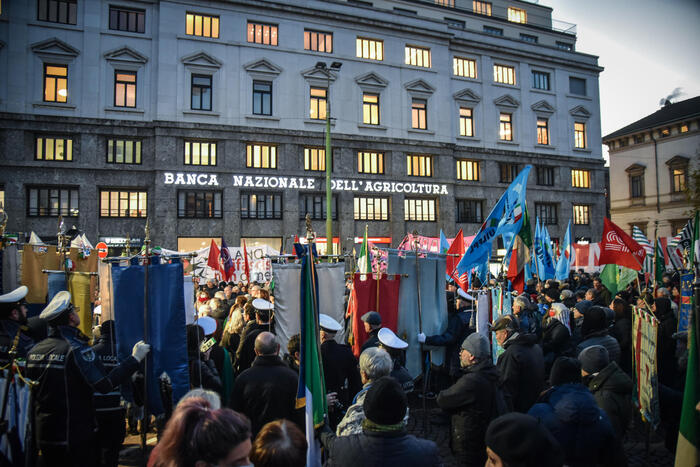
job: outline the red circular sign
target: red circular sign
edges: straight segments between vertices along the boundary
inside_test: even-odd
[[[101,258],[106,258],[108,254],[108,249],[107,244],[103,242],[99,242],[96,246],[96,250],[98,251],[98,257]]]

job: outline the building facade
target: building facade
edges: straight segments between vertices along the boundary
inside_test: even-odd
[[[675,103],[667,102],[661,109],[604,137],[603,142],[609,147],[611,187],[611,221],[630,231],[635,224],[651,239],[658,237],[675,236],[684,226],[692,215],[693,203],[688,192],[691,173],[700,169],[700,96]]]
[[[149,217],[154,244],[189,250],[211,237],[223,237],[233,246],[243,239],[289,249],[290,237],[304,233],[304,215],[309,213],[320,237],[325,230],[325,119],[330,111],[332,126],[333,231],[345,250],[367,230],[377,243],[398,243],[408,231],[435,237],[442,228],[450,237],[461,227],[467,236],[475,233],[512,178],[528,163],[534,166],[527,189],[530,218],[544,220],[554,238],[562,237],[569,219],[573,219],[575,237],[596,240],[601,234],[605,200],[605,172],[601,142],[597,57],[575,51],[575,27],[556,25],[549,7],[522,1],[277,0],[273,1],[36,0],[4,3],[0,17],[0,185],[9,217],[8,231],[34,232],[47,239],[54,237],[59,213],[92,239],[142,238],[145,218]]]

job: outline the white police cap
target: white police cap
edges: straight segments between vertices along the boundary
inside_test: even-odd
[[[28,287],[23,285],[8,293],[0,295],[0,303],[14,303],[18,302],[23,299],[24,299],[28,292]]]
[[[258,298],[257,298],[253,300],[252,304],[255,309],[263,311],[269,311],[274,309],[274,305],[270,302],[264,299]]]
[[[404,349],[408,347],[408,343],[404,341],[397,337],[393,331],[388,328],[381,328],[378,333],[378,338],[381,343],[387,347],[394,349]]]
[[[217,323],[215,319],[211,317],[207,316],[201,316],[195,323],[200,326],[203,330],[205,336],[209,336],[215,332],[217,328]]]
[[[325,314],[320,313],[319,316],[319,324],[321,328],[330,332],[336,332],[343,328],[338,322],[331,317]]]
[[[71,294],[67,291],[59,291],[53,298],[40,314],[40,318],[44,319],[49,321],[59,316],[63,312],[70,306]]]

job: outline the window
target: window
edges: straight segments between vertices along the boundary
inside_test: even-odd
[[[307,50],[329,53],[333,53],[333,33],[321,32],[309,30],[304,30],[304,49]]]
[[[677,193],[685,191],[687,187],[687,166],[685,167],[675,167],[671,169],[672,179],[672,192]]]
[[[193,13],[186,13],[186,34],[189,35],[212,38],[219,38],[219,16],[211,16]]]
[[[178,218],[222,218],[222,191],[178,191]]]
[[[540,186],[554,186],[554,167],[538,166],[536,168],[536,184]]]
[[[68,94],[67,89],[67,66],[63,65],[54,65],[44,64],[44,101],[49,102],[56,102],[63,103],[67,102],[67,98]]]
[[[276,46],[278,45],[278,25],[248,22],[247,35],[247,42]]]
[[[500,140],[507,141],[513,141],[512,122],[512,114],[504,113],[500,113],[500,119],[499,136]]]
[[[75,25],[77,22],[77,0],[38,0],[38,20],[58,23]]]
[[[533,35],[522,33],[520,33],[520,40],[531,43],[538,43],[538,37]]]
[[[503,29],[489,26],[483,26],[483,29],[484,33],[495,36],[502,36],[505,34],[504,33]]]
[[[73,147],[73,142],[71,138],[49,137],[37,137],[36,142],[36,160],[57,161],[72,161],[73,159],[72,151]]]
[[[455,1],[453,0],[435,0],[435,4],[443,6],[452,7],[456,6],[455,5]]]
[[[258,193],[242,193],[240,197],[240,213],[241,219],[282,219],[282,194]]]
[[[456,199],[456,222],[461,223],[483,223],[483,200],[467,199]]]
[[[107,142],[107,163],[128,164],[141,164],[142,159],[141,157],[142,145],[141,141],[127,140],[121,140],[109,139]]]
[[[558,217],[557,213],[558,209],[558,205],[553,203],[535,203],[535,208],[536,214],[544,225],[556,225],[558,222]]]
[[[216,142],[185,141],[184,162],[185,165],[213,166],[217,165],[216,156]]]
[[[637,134],[639,135],[634,135],[633,138],[635,144],[639,144],[643,143],[645,139],[644,134]]]
[[[534,89],[546,90],[550,90],[550,74],[545,72],[537,71],[532,71],[533,83],[532,85]]]
[[[629,139],[626,137],[617,141],[618,144],[617,145],[618,148],[627,147],[629,144]]]
[[[411,46],[405,46],[405,64],[410,65],[421,67],[430,68],[431,64],[430,49],[426,48]]]
[[[511,66],[498,65],[496,64],[493,69],[494,69],[494,82],[512,85],[516,85],[515,72],[515,68]]]
[[[508,17],[508,21],[517,23],[526,24],[527,22],[527,14],[525,10],[517,8],[512,7],[508,7],[507,11]]]
[[[79,190],[75,187],[28,187],[27,191],[28,199],[27,205],[28,209],[27,215],[31,217],[50,217],[65,216],[74,217],[79,215]]]
[[[358,173],[379,174],[384,174],[384,153],[379,152],[358,151]]]
[[[643,179],[644,175],[642,171],[642,173],[638,173],[630,174],[629,180],[630,186],[630,198],[635,199],[644,198],[644,186]]]
[[[356,57],[361,58],[380,61],[383,60],[383,41],[381,40],[363,38],[357,37],[356,42]]]
[[[473,113],[471,108],[460,107],[459,112],[460,136],[474,137],[473,128]]]
[[[473,12],[479,14],[490,16],[492,15],[492,6],[491,2],[481,1],[477,0],[473,0]]]
[[[573,51],[573,44],[564,42],[556,41],[556,44],[557,48],[568,51]]]
[[[500,175],[499,180],[500,183],[510,183],[517,177],[519,170],[518,164],[506,163],[499,163],[499,171]]]
[[[431,222],[436,220],[436,216],[435,209],[436,203],[434,199],[404,198],[404,219],[407,221],[426,221]]]
[[[304,147],[304,170],[309,171],[326,171],[326,153],[325,148],[309,147]],[[332,162],[331,160],[331,171],[332,169]]]
[[[191,110],[199,110],[208,111],[212,110],[212,78],[208,75],[192,75],[191,89]]]
[[[265,81],[253,81],[253,115],[272,115],[272,83]]]
[[[373,125],[379,125],[380,121],[379,106],[379,95],[370,93],[363,93],[363,123]]]
[[[660,137],[663,138],[670,136],[671,132],[670,126],[665,128],[663,128],[660,132]]]
[[[299,194],[299,218],[304,219],[308,213],[312,220],[326,220],[326,194]],[[331,216],[333,220],[337,220],[337,196],[332,196],[331,211]]]
[[[427,129],[427,101],[424,99],[420,99],[412,98],[412,128],[417,129]]]
[[[458,76],[465,77],[475,79],[477,78],[477,69],[476,60],[454,56],[453,61],[453,75]]]
[[[688,124],[681,124],[679,127],[679,132],[681,133],[685,133],[689,131],[689,127]]]
[[[426,155],[407,155],[407,175],[411,176],[432,177],[432,156]]]
[[[573,224],[578,225],[590,225],[590,205],[578,205],[574,204],[573,207]]]
[[[327,89],[315,87],[310,87],[310,111],[309,115],[311,119],[326,120],[327,104]]]
[[[572,169],[571,171],[572,187],[579,188],[591,188],[591,179],[589,170],[581,169]]]
[[[457,170],[457,180],[474,181],[479,181],[480,177],[479,166],[479,162],[472,160],[456,160]]]
[[[445,22],[447,23],[448,27],[461,29],[465,29],[466,27],[466,22],[458,19],[451,18],[445,17]]]
[[[569,77],[570,90],[570,94],[586,96],[586,80],[581,78]]]
[[[147,217],[147,191],[123,190],[100,190],[100,217],[139,217],[143,218]]]
[[[586,147],[586,134],[585,123],[579,122],[574,122],[574,148],[585,149]]]
[[[145,33],[145,11],[129,9],[124,7],[110,6],[109,11],[109,29],[114,30],[125,31],[139,33]]]
[[[354,199],[354,220],[369,220],[386,221],[389,217],[389,198],[367,197],[356,196]]]
[[[549,134],[548,119],[544,118],[537,118],[537,144],[544,145],[549,145]]]
[[[247,145],[246,154],[246,167],[253,168],[262,168],[277,169],[277,159],[276,154],[277,146],[272,145],[252,143]]]
[[[115,71],[114,107],[123,107],[136,108],[136,72],[124,71]]]

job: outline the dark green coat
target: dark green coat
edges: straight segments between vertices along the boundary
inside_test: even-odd
[[[588,388],[593,394],[600,408],[603,409],[608,416],[612,424],[618,439],[622,439],[632,416],[632,397],[633,383],[629,376],[613,361],[596,375],[588,382]]]

